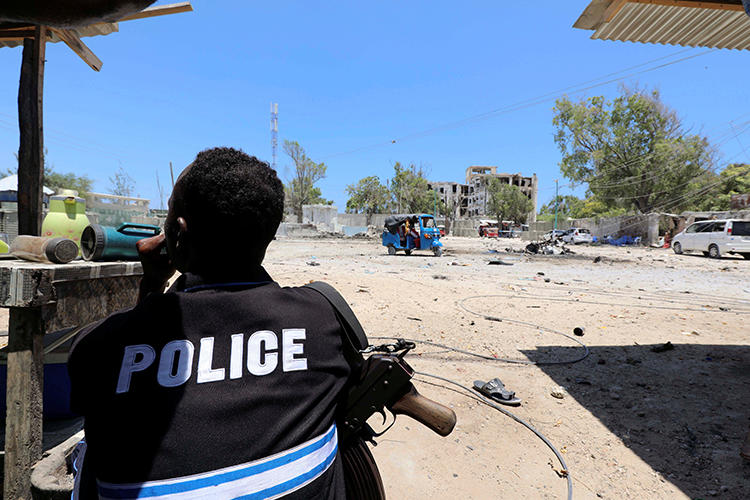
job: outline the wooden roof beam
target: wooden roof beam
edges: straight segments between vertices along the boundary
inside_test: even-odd
[[[602,17],[602,22],[610,22],[620,10],[624,7],[628,0],[614,0],[605,11]]]
[[[19,29],[18,28],[12,29],[0,29],[0,41],[22,41],[26,38],[35,38],[35,29],[31,27]]]
[[[101,70],[103,63],[82,41],[78,35],[73,30],[59,29],[53,28],[53,30],[58,37],[85,62],[94,70],[98,72]]]
[[[173,14],[193,11],[192,5],[188,2],[181,2],[172,4],[149,7],[141,11],[124,17],[117,21],[127,21]]]
[[[702,1],[680,0],[627,0],[633,3],[647,4],[669,6],[709,9],[736,11],[744,12],[744,6],[740,3],[736,3],[713,1]]]

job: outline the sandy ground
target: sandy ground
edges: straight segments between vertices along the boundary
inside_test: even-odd
[[[750,261],[732,257],[716,260],[646,248],[574,247],[575,256],[529,256],[506,252],[507,240],[491,241],[445,237],[446,255],[388,256],[378,240],[280,240],[273,242],[266,259],[267,270],[283,285],[297,285],[320,279],[335,285],[346,297],[370,336],[400,336],[436,342],[487,356],[528,361],[566,361],[583,357],[585,348],[551,330],[571,335],[574,326],[583,327],[590,354],[579,363],[541,366],[511,364],[472,357],[422,344],[406,358],[417,371],[439,375],[469,386],[476,380],[498,377],[524,401],[520,407],[503,407],[531,423],[561,451],[573,480],[574,498],[748,498],[750,494],[750,465],[738,457],[739,448],[750,426]],[[534,434],[507,416],[470,398],[470,394],[446,382],[418,375],[418,391],[454,409],[459,420],[453,434],[443,439],[407,417],[400,417],[373,450],[391,499],[567,498],[567,485],[555,456]],[[658,354],[650,349],[669,340],[676,348]],[[557,386],[564,386],[566,397],[558,400],[549,394]],[[513,266],[487,264],[497,258]],[[517,250],[524,244],[511,240]]]
[[[524,401],[520,407],[504,407],[533,425],[561,451],[573,480],[574,498],[750,498],[750,467],[737,454],[750,425],[750,261],[730,257],[716,260],[646,248],[574,247],[575,256],[532,256],[506,252],[508,240],[490,241],[465,238],[443,238],[447,251],[440,259],[429,254],[388,256],[378,240],[329,239],[279,240],[273,242],[266,257],[266,268],[281,285],[298,285],[321,279],[334,285],[346,296],[374,343],[386,342],[371,337],[394,336],[430,341],[492,357],[491,361],[421,344],[406,358],[417,371],[446,377],[469,387],[474,380],[498,377]],[[418,374],[415,385],[421,393],[454,409],[459,420],[453,434],[443,439],[407,417],[400,417],[373,450],[391,499],[420,499],[567,498],[567,486],[559,463],[546,444],[519,423],[472,398],[470,393],[443,381]],[[574,337],[586,344],[590,354],[581,362],[554,365],[511,364],[493,358],[545,362],[568,362],[585,356],[585,349],[569,337],[576,325],[585,329],[584,337]],[[650,349],[669,340],[675,349],[658,353]],[[565,396],[558,400],[549,393],[558,386],[564,387]],[[0,310],[0,330],[7,329],[7,310]],[[513,265],[487,265],[496,258]],[[517,250],[524,244],[511,240]]]

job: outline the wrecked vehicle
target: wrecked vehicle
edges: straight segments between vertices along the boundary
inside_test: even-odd
[[[443,245],[440,241],[440,231],[436,226],[434,217],[429,214],[410,214],[408,215],[395,215],[387,217],[385,221],[385,228],[381,237],[382,245],[388,248],[389,255],[395,255],[398,250],[403,250],[406,255],[410,255],[413,250],[431,250],[435,256],[441,256],[443,251]]]

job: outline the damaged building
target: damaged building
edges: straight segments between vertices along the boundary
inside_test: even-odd
[[[498,178],[501,182],[518,187],[533,203],[533,208],[527,217],[527,222],[534,222],[536,217],[538,182],[536,173],[530,177],[519,174],[497,173],[498,166],[469,166],[465,173],[465,183],[449,182],[429,182],[429,189],[435,190],[449,209],[456,207],[454,215],[458,218],[469,218],[487,216],[489,199],[487,189],[488,178]]]

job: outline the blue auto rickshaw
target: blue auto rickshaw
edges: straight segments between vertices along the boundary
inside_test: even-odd
[[[410,255],[413,250],[431,250],[435,256],[442,256],[443,245],[440,241],[440,232],[432,215],[428,214],[411,214],[409,215],[396,215],[387,217],[385,221],[385,228],[382,234],[382,244],[387,247],[389,255],[395,255],[398,250],[403,250],[406,255]]]

